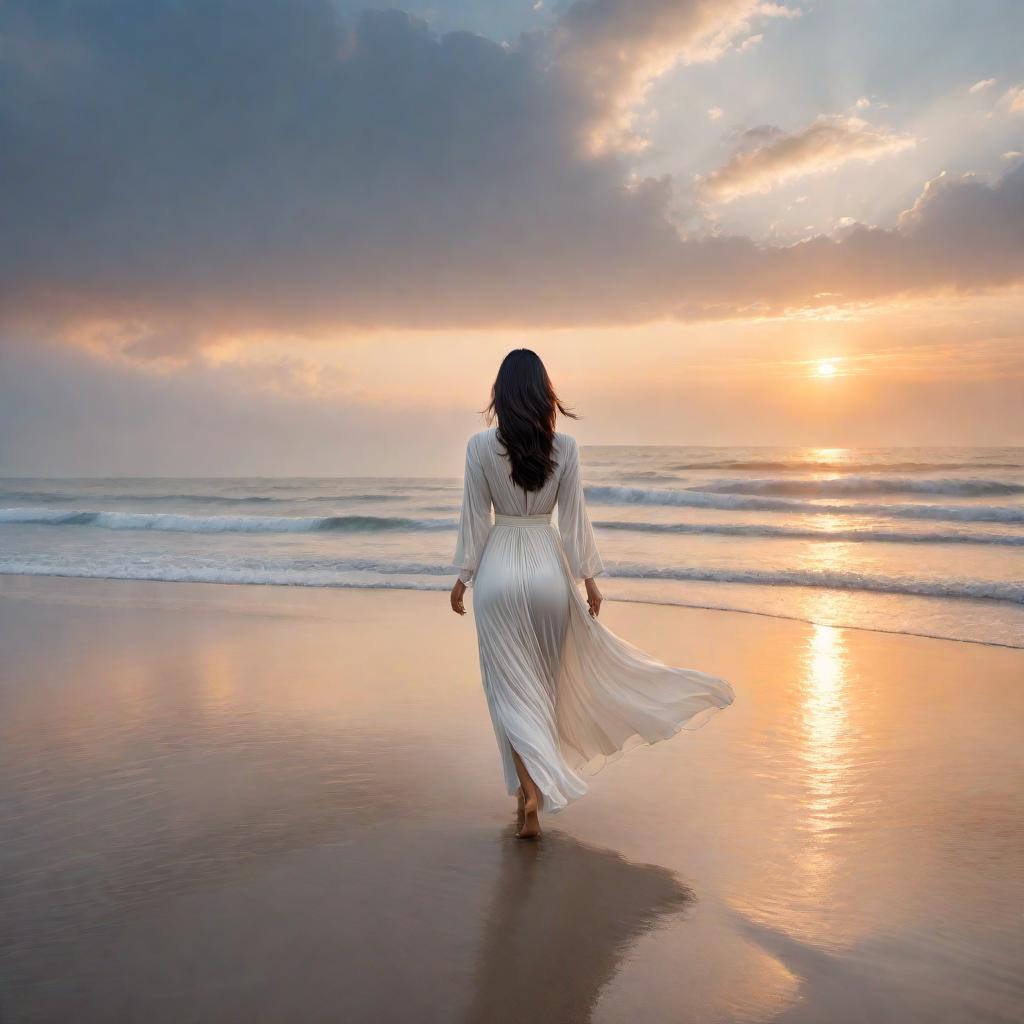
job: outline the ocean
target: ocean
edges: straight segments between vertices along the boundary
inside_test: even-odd
[[[588,505],[607,569],[600,583],[608,599],[734,610],[829,624],[1024,648],[1024,448],[899,448],[855,449],[592,446],[581,449]],[[461,493],[460,478],[268,478],[0,479],[0,573],[56,576],[288,586],[449,590],[454,577],[451,565]]]

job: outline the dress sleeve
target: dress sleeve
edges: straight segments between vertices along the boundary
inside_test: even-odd
[[[578,447],[574,439],[570,438],[565,455],[565,463],[559,480],[557,498],[559,531],[572,573],[577,581],[601,574],[605,570],[597,547],[591,522],[586,509],[581,477]]]
[[[464,480],[464,491],[454,563],[458,570],[459,577],[467,586],[471,583],[491,529],[491,495],[478,455],[474,452],[472,438],[467,446]]]

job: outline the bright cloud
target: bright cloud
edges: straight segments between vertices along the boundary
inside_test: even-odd
[[[1019,113],[1024,112],[1024,85],[1019,85],[1009,88],[1002,98],[1002,102],[1006,104],[1011,113]]]
[[[916,143],[913,138],[874,127],[857,117],[822,116],[806,128],[794,133],[786,133],[770,126],[752,129],[744,134],[738,149],[724,165],[706,177],[701,184],[702,195],[713,201],[727,201],[746,194],[767,192],[777,186],[808,175],[827,172],[853,160],[872,160],[910,148]]]
[[[592,107],[587,125],[589,146],[596,152],[643,145],[633,128],[633,113],[650,83],[680,61],[703,62],[717,59],[734,45],[743,50],[752,38],[752,26],[760,20],[797,17],[799,10],[760,0],[579,0],[570,6],[552,33],[551,42],[557,63],[582,90]]]
[[[977,94],[986,90],[987,90],[996,84],[996,79],[992,78],[976,81],[968,90],[970,94]]]

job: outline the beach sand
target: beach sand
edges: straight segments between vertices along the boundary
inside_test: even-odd
[[[728,677],[737,702],[702,729],[629,754],[590,780],[590,794],[552,818],[540,843],[519,842],[480,685],[473,621],[452,616],[444,593],[318,590],[2,577],[0,589],[0,1020],[71,1022],[558,1022],[959,1022],[1024,1020],[1024,744],[1024,651],[818,626],[751,615],[608,603],[602,617],[620,635],[664,660]]]

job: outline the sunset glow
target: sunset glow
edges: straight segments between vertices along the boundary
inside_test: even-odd
[[[911,4],[897,23],[885,5],[837,5],[827,18],[813,4],[738,2],[630,4],[468,5],[448,0],[400,13],[311,1],[285,16],[272,0],[254,0],[247,13],[191,0],[141,16],[133,0],[57,5],[18,1],[0,6],[3,144],[18,155],[18,173],[0,177],[8,209],[0,277],[0,472],[71,474],[458,471],[463,436],[478,425],[497,363],[512,346],[538,350],[576,411],[581,443],[862,445],[996,444],[1024,442],[1024,252],[1023,70],[1011,41],[1024,34],[1024,6],[998,0],[984,10]],[[817,56],[849,47],[876,69],[871,92],[856,75],[838,78]],[[73,189],[53,169],[77,167]],[[176,125],[172,143],[152,125]]]

